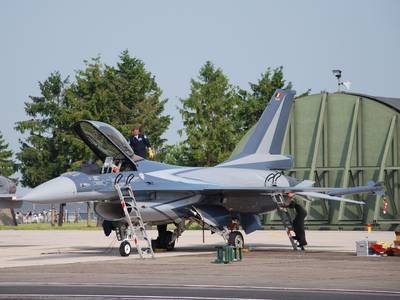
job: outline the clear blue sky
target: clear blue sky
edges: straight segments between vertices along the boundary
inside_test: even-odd
[[[323,90],[334,91],[337,87],[331,71],[334,67],[344,69],[344,78],[353,81],[352,91],[383,96],[400,97],[400,1],[235,1],[70,1],[2,1],[0,3],[0,106],[1,110],[0,129],[14,151],[18,150],[18,135],[13,129],[15,121],[25,119],[24,102],[28,100],[28,95],[38,95],[38,81],[44,81],[52,71],[59,70],[64,76],[73,75],[74,70],[84,68],[83,60],[99,55],[106,64],[115,64],[121,51],[125,49],[145,62],[148,69],[155,75],[164,95],[169,101],[166,112],[173,115],[175,119],[166,135],[170,144],[177,141],[176,131],[182,126],[179,115],[176,109],[179,99],[188,95],[191,78],[196,77],[201,66],[207,60],[211,60],[227,74],[233,84],[248,88],[248,82],[255,82],[267,67],[284,66],[285,77],[292,82],[299,93],[311,88],[314,93]]]

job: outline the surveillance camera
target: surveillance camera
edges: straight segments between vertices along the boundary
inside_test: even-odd
[[[338,69],[334,69],[333,71],[332,69],[332,72],[334,75],[335,76],[339,79],[340,79],[342,71]]]

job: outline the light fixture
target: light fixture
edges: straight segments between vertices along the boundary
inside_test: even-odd
[[[338,92],[342,91],[341,90],[341,86],[343,86],[348,90],[349,90],[352,83],[349,81],[342,82],[341,79],[342,74],[342,70],[338,69],[333,69],[335,70],[332,70],[333,75],[337,78],[338,82]]]

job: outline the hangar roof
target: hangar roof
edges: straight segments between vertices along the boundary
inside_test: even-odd
[[[369,99],[375,100],[393,108],[400,112],[400,98],[390,98],[386,97],[374,96],[364,94],[356,93],[343,92],[341,93],[367,98],[371,98]]]

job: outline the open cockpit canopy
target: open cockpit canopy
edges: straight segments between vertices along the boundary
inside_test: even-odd
[[[137,169],[135,164],[134,153],[132,149],[122,134],[112,126],[103,122],[87,120],[82,120],[75,123],[73,127],[75,131],[86,144],[96,155],[99,158],[104,162],[107,157],[112,157],[113,159],[121,161],[129,165],[133,170]]]

